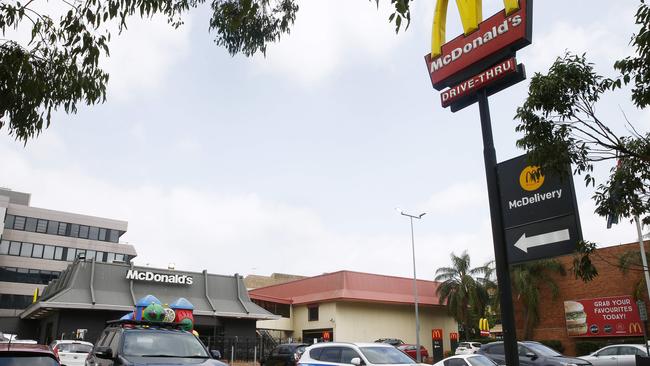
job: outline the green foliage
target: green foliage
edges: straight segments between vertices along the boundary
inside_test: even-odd
[[[532,334],[532,329],[538,324],[540,312],[539,308],[540,296],[540,291],[543,286],[547,286],[551,291],[552,297],[555,300],[559,295],[559,289],[557,283],[552,279],[552,274],[559,274],[563,276],[567,273],[559,261],[554,260],[541,260],[524,263],[512,266],[511,271],[511,278],[513,289],[513,295],[524,304],[524,330],[523,339],[530,339]]]
[[[540,340],[539,342],[555,350],[560,353],[564,353],[564,347],[561,341],[557,340]]]
[[[632,38],[632,44],[636,49],[636,55],[616,62],[614,68],[622,73],[618,79],[606,79],[596,73],[584,54],[579,56],[568,53],[557,59],[546,74],[536,73],[531,80],[528,97],[523,105],[517,109],[516,118],[520,123],[516,129],[524,135],[516,144],[528,151],[530,163],[541,166],[542,173],[565,176],[572,165],[574,174],[583,175],[586,186],[596,186],[596,180],[593,174],[594,164],[604,161],[617,161],[607,180],[598,184],[593,197],[596,203],[596,213],[602,216],[621,217],[630,219],[638,214],[646,224],[650,224],[650,132],[640,133],[627,121],[628,135],[618,135],[611,130],[607,123],[597,118],[595,106],[605,92],[620,88],[624,84],[633,83],[632,99],[637,107],[644,108],[650,103],[650,9],[642,0],[635,19],[641,30]]]
[[[472,316],[472,311],[475,311],[478,316],[483,316],[486,306],[485,300],[482,296],[483,291],[482,287],[489,282],[489,275],[494,271],[487,265],[471,269],[470,258],[467,252],[463,252],[460,256],[456,256],[453,252],[450,256],[452,263],[452,267],[443,267],[436,270],[436,274],[435,281],[441,282],[436,291],[440,302],[446,304],[449,313],[461,324],[465,334],[465,339],[467,339],[472,331],[478,326],[478,322]],[[483,277],[478,277],[481,275],[488,275]],[[496,287],[495,283],[490,285]]]
[[[596,244],[588,241],[580,241],[577,245],[575,254],[573,258],[573,264],[571,271],[576,279],[580,278],[584,282],[588,282],[594,279],[598,275],[598,271],[592,262],[590,256],[596,249]]]
[[[106,87],[110,76],[98,66],[100,57],[109,57],[110,29],[127,30],[128,20],[133,16],[148,18],[158,15],[163,15],[174,28],[182,25],[184,14],[204,4],[207,0],[59,0],[69,11],[57,19],[49,14],[39,13],[33,5],[34,0],[28,0],[24,3],[14,0],[1,0],[0,5],[0,31],[4,38],[8,31],[27,26],[31,27],[31,40],[25,45],[14,39],[0,38],[0,130],[6,128],[9,134],[25,143],[51,124],[53,111],[63,109],[67,114],[76,113],[79,104],[92,105],[106,101]],[[212,15],[208,29],[215,34],[215,43],[226,48],[231,55],[242,53],[248,57],[258,52],[265,53],[268,44],[279,40],[283,34],[288,34],[299,10],[296,0],[211,0]],[[406,19],[406,28],[410,22],[410,0],[391,0],[395,10],[388,20],[395,23],[397,33]]]
[[[619,256],[619,260],[618,265],[620,271],[625,274],[631,270],[637,272],[643,271],[643,267],[642,261],[641,254],[639,250],[631,250],[623,253]],[[633,293],[631,294],[635,300],[643,299],[643,292],[646,290],[645,277],[640,275],[640,279],[634,284]],[[649,254],[650,253],[646,252],[646,258],[650,258]]]

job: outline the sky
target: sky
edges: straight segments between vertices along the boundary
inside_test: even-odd
[[[427,214],[414,224],[417,278],[433,280],[436,269],[450,264],[449,254],[468,252],[475,267],[494,259],[477,105],[455,113],[441,107],[439,93],[432,88],[423,57],[429,52],[434,0],[414,1],[410,28],[396,35],[388,19],[391,3],[362,0],[302,0],[291,34],[269,46],[266,56],[232,56],[213,42],[214,36],[208,32],[209,6],[191,12],[180,29],[173,29],[163,18],[131,19],[128,31],[113,39],[110,58],[102,61],[110,76],[106,103],[81,109],[74,116],[56,112],[51,126],[25,146],[0,129],[0,186],[31,193],[33,206],[128,221],[128,231],[120,241],[134,245],[138,253],[135,264],[165,269],[172,262],[178,269],[232,275],[284,273],[310,275],[347,270],[408,277],[413,275],[410,223],[394,209]],[[638,1],[572,1],[545,0],[534,2],[533,43],[518,53],[518,62],[525,64],[528,76],[546,71],[555,59],[567,50],[587,56],[601,74],[614,77],[613,62],[633,52],[627,43],[635,30],[633,17]],[[515,111],[527,95],[528,80],[489,98],[498,162],[518,156]],[[575,178],[583,236],[602,247],[635,241],[636,228],[625,222],[607,231],[605,219],[594,215],[593,187],[585,187],[581,177]],[[649,112],[635,110],[626,91],[608,95],[597,106],[598,113],[615,130],[625,134],[623,113],[641,132],[650,130]],[[450,2],[447,29],[448,40],[462,32],[454,1]],[[491,15],[503,8],[503,1],[484,0],[483,14]],[[611,162],[597,167],[596,176],[605,178]]]

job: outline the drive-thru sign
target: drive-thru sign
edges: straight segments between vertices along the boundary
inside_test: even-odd
[[[502,211],[502,218],[509,264],[562,255],[575,251],[577,242],[582,239],[571,172],[561,179],[560,177],[541,174],[538,167],[527,164],[526,154],[498,164],[497,170]]]

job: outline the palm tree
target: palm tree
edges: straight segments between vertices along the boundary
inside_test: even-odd
[[[480,301],[478,290],[479,285],[475,277],[488,271],[486,267],[470,268],[470,256],[464,251],[460,256],[456,256],[453,252],[450,256],[452,263],[452,267],[443,267],[436,270],[435,281],[442,283],[435,289],[441,303],[446,303],[449,312],[463,327],[465,335],[465,339],[469,340],[470,318],[470,312]]]
[[[524,328],[523,335],[525,339],[530,339],[532,334],[532,329],[539,323],[539,305],[540,291],[543,286],[547,286],[551,290],[552,298],[555,299],[559,296],[559,290],[558,286],[553,279],[552,274],[559,274],[565,276],[566,272],[560,261],[554,260],[542,260],[515,265],[512,268],[511,278],[514,294],[518,300],[520,300],[524,306]]]

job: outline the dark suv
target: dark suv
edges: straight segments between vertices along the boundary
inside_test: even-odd
[[[589,362],[581,359],[564,356],[556,351],[538,342],[530,341],[518,342],[519,365],[524,366],[583,366],[592,365]],[[482,346],[478,353],[486,356],[495,362],[500,365],[506,365],[503,342],[492,342]]]
[[[303,343],[289,343],[287,344],[281,344],[275,347],[267,358],[260,361],[263,366],[295,366],[298,361],[308,345]]]
[[[216,351],[209,352],[200,340],[191,333],[180,329],[180,324],[158,323],[135,321],[110,321],[86,359],[86,366],[104,366],[161,365],[170,366],[183,365],[206,366],[227,366],[214,358],[220,358],[220,353]]]

